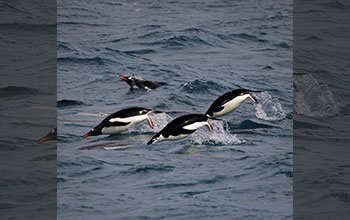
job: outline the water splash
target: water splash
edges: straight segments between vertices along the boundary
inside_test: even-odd
[[[286,116],[286,115],[280,103],[277,98],[272,98],[270,94],[267,92],[264,92],[260,93],[253,94],[258,100],[259,103],[255,106],[256,112],[255,114],[257,118],[270,121],[283,120]]]
[[[229,130],[229,128],[227,122],[223,121],[214,121],[212,120],[208,123],[210,123],[213,129],[213,132],[211,132],[205,127],[198,129],[195,133],[190,136],[191,142],[194,144],[217,145],[227,145],[240,144],[245,142],[237,138],[236,134],[231,134]]]
[[[331,117],[337,115],[339,112],[339,108],[338,103],[334,102],[333,95],[326,84],[319,84],[316,79],[313,78],[311,74],[307,73],[295,73],[293,77],[294,79],[293,85],[294,91],[294,109],[297,114],[301,114],[309,116],[322,117]]]
[[[153,114],[155,113],[150,113],[149,115],[152,121],[154,128],[152,129],[147,122],[143,123],[140,123],[140,124],[129,129],[129,130],[126,131],[132,133],[134,132],[137,133],[156,132],[155,133],[160,131],[163,128],[171,121],[174,119],[166,113]]]

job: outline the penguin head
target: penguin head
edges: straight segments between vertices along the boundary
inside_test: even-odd
[[[49,133],[40,139],[39,140],[38,142],[41,143],[45,141],[52,140],[56,140],[57,138],[57,127],[53,129],[51,129],[51,131]]]
[[[131,76],[124,76],[120,75],[120,78],[124,80],[132,87],[137,84],[135,83],[140,80],[136,78]]]
[[[83,134],[83,138],[85,138],[89,136],[95,136],[103,134],[102,133],[101,129],[93,128],[89,131],[89,132],[84,135]]]

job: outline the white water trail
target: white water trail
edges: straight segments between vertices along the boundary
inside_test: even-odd
[[[257,98],[258,102],[255,107],[256,111],[255,115],[256,115],[257,118],[269,121],[275,121],[285,119],[286,115],[280,103],[277,98],[272,98],[272,96],[267,92],[263,92],[259,93],[255,93],[253,96]]]

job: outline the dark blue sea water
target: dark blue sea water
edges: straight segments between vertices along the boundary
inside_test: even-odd
[[[58,163],[58,219],[292,219],[293,146],[292,137],[293,86],[292,63],[293,38],[292,33],[292,3],[288,1],[126,1],[114,2],[99,0],[93,2],[60,0],[58,4]],[[148,146],[147,141],[158,131],[174,118],[187,113],[204,113],[213,101],[222,94],[235,88],[244,88],[266,91],[256,96],[261,104],[255,105],[249,99],[233,112],[223,117],[224,121],[212,121],[214,132],[210,133],[205,126],[185,139],[172,142],[162,142]],[[151,115],[155,125],[154,131],[144,123],[118,135],[81,138],[85,133],[110,113],[131,106],[145,107],[163,111],[163,114]],[[137,76],[145,79],[166,83],[163,87],[147,92],[136,90],[130,91],[128,85],[119,78],[120,74]],[[114,150],[101,150],[101,146],[109,146]],[[87,146],[90,150],[78,150]]]
[[[52,0],[41,2],[37,0],[30,1],[10,0],[1,0],[0,5],[0,46],[1,50],[0,67],[1,78],[0,83],[0,219],[4,220],[9,219],[51,219],[56,216],[56,142],[38,143],[38,139],[47,134],[49,130],[56,126],[56,55],[55,51],[56,45],[56,20],[55,9],[52,5]]]
[[[316,0],[312,1],[294,1],[294,8],[294,68],[296,72],[294,76],[294,184],[294,219],[349,219],[350,213],[349,205],[350,199],[350,163],[349,159],[350,151],[349,145],[350,115],[349,82],[350,84],[349,67],[350,48],[348,42],[350,35],[349,29],[350,2],[335,0]]]

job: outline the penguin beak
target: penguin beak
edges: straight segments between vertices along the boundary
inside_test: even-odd
[[[52,139],[50,137],[44,137],[42,138],[37,142],[42,143],[42,142]]]
[[[207,125],[210,131],[213,132],[213,128],[212,127],[209,123],[208,121]]]
[[[120,78],[126,81],[128,81],[128,79],[126,77],[122,76],[120,76]]]
[[[153,129],[154,127],[152,122],[151,119],[147,113],[147,120],[151,128]]]
[[[81,137],[85,138],[92,135],[92,134],[93,133],[89,132]]]
[[[249,97],[254,103],[258,104],[258,102],[255,97],[250,94],[249,93]]]

